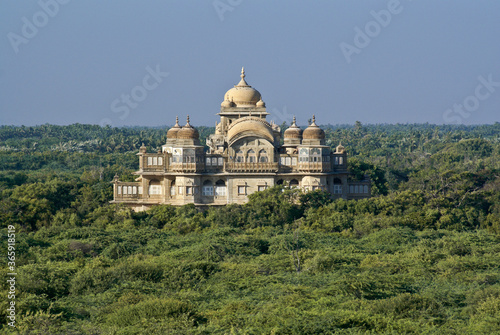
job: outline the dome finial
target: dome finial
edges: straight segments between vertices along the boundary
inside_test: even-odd
[[[296,118],[294,114],[293,119],[293,125],[296,125]]]
[[[178,116],[176,116],[176,121],[175,126],[179,126],[179,125],[178,122],[179,124],[178,117]]]
[[[249,86],[245,80],[244,78],[246,77],[244,67],[242,67],[240,78],[241,76],[241,78],[240,82],[235,86],[239,87],[249,87]]]
[[[315,121],[316,121],[314,113],[312,117],[312,121],[311,125],[317,126],[316,125]]]
[[[188,114],[187,116],[187,122],[186,126],[190,126],[190,118]]]

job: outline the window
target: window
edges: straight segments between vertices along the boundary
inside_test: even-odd
[[[339,157],[339,165],[343,165],[343,157]]]
[[[297,188],[299,186],[299,182],[295,179],[292,179],[290,182],[290,187],[293,188]]]
[[[238,150],[236,154],[236,162],[240,163],[244,162],[243,152],[240,150]]]
[[[208,157],[206,159],[206,165],[209,166],[211,165],[211,159],[212,158]]]
[[[138,189],[138,194],[142,195],[143,194],[143,190],[142,186],[139,186]]]
[[[368,193],[368,186],[366,185],[363,186],[363,191],[364,193]]]
[[[291,164],[291,157],[286,157],[285,160],[285,165],[290,166]]]
[[[162,157],[158,157],[158,165],[163,165],[163,158]]]
[[[178,194],[181,195],[183,194],[183,187],[178,187]]]
[[[211,185],[207,185],[209,186],[203,186],[202,191],[202,195],[205,196],[213,196],[213,186]]]
[[[152,160],[152,164],[154,165],[158,165],[158,158],[157,157],[153,157]]]
[[[267,153],[265,150],[260,150],[259,153],[259,161],[263,163],[268,162],[268,158]]]
[[[226,186],[224,181],[222,180],[220,180],[216,182],[215,191],[215,195],[218,196],[225,196],[226,194]]]
[[[352,193],[350,194],[354,193],[354,187],[355,186],[351,185],[349,187],[349,193]]]
[[[117,194],[121,194],[121,186],[118,186],[117,189]]]
[[[251,149],[247,152],[247,162],[251,163],[255,163],[256,161],[255,151]]]
[[[334,185],[333,188],[333,193],[336,194],[342,194],[342,185]]]
[[[193,187],[189,186],[187,186],[186,189],[186,195],[192,195],[193,193]]]
[[[125,185],[123,188],[123,195],[127,195],[127,188]]]
[[[161,186],[159,185],[154,185],[154,184],[149,186],[149,194],[152,195],[160,195],[161,193]]]
[[[135,187],[132,187],[132,194],[136,195],[137,193],[137,187],[133,186]]]
[[[220,157],[218,159],[218,164],[219,166],[223,166],[223,159],[224,158]]]
[[[353,193],[359,193],[359,186],[357,185],[355,185],[355,192]]]
[[[214,194],[214,189],[210,180],[207,180],[203,182],[202,189],[202,195],[205,196],[213,196]]]
[[[213,157],[211,158],[212,164],[212,166],[217,166],[217,157]]]
[[[297,164],[297,158],[296,157],[292,157],[292,166],[296,166]]]
[[[245,186],[238,186],[238,194],[240,195],[244,195],[245,193]]]
[[[175,186],[176,185],[170,187],[170,194],[171,196],[175,196],[176,192],[176,190]]]
[[[260,192],[265,190],[266,188],[266,186],[258,186],[258,191]]]
[[[153,164],[152,157],[147,157],[147,163],[148,165],[152,165]]]

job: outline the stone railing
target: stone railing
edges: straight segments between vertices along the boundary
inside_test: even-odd
[[[167,164],[167,157],[164,156],[166,155],[160,154],[144,154],[142,157],[142,169],[145,171],[165,171]]]
[[[254,172],[258,173],[267,172],[278,172],[278,163],[268,163],[270,162],[264,163],[260,162],[256,163],[243,163],[231,162],[227,162],[224,167],[226,172],[247,172],[251,173]]]
[[[142,197],[143,190],[141,184],[138,182],[117,182],[114,191],[114,199],[117,200],[122,200],[137,199]]]
[[[301,172],[330,172],[331,170],[331,163],[329,162],[299,162],[298,166],[298,170]]]
[[[204,170],[204,163],[171,163],[169,167],[169,171],[174,172],[198,172]]]

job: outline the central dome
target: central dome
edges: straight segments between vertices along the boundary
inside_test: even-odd
[[[239,83],[225,93],[225,101],[228,101],[232,103],[237,107],[255,107],[261,99],[261,94],[255,89],[248,85],[244,78],[245,76],[244,68],[242,68],[241,75],[241,79]]]

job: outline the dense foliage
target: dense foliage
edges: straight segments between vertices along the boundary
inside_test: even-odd
[[[146,212],[135,213],[125,207],[107,204],[112,197],[110,180],[117,173],[122,180],[133,180],[131,172],[138,168],[136,153],[142,141],[154,151],[163,144],[165,129],[135,128],[104,128],[86,125],[23,127],[0,127],[0,217],[3,237],[9,224],[16,227],[17,282],[15,331],[6,325],[7,301],[7,257],[2,257],[1,309],[1,333],[39,334],[395,334],[492,334],[500,331],[500,126],[364,125],[358,123],[353,126],[329,126],[326,131],[328,144],[334,147],[341,141],[348,150],[354,179],[369,174],[373,182],[373,198],[358,201],[332,200],[321,191],[307,193],[276,187],[250,195],[250,203],[200,211],[191,205],[180,207],[158,206]],[[0,248],[6,254],[7,241],[4,237]],[[212,129],[203,127],[200,132],[204,137]]]

